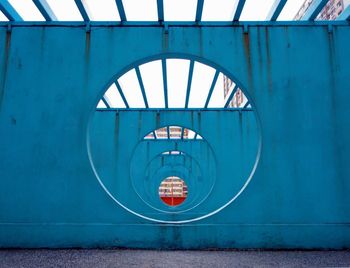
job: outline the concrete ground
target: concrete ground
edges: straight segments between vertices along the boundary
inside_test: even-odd
[[[175,251],[135,250],[124,250],[114,249],[106,250],[94,249],[84,250],[80,249],[62,250],[43,250],[0,250],[0,268],[15,267],[82,267],[86,268],[93,267],[168,267],[166,268],[175,267],[240,267],[350,267],[350,251]]]

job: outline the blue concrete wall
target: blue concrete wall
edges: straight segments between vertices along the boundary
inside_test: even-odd
[[[7,33],[7,25],[0,28],[0,247],[83,247],[108,246],[170,248],[341,248],[350,246],[350,167],[349,163],[350,143],[350,86],[349,82],[350,72],[350,27],[345,25],[329,27],[325,26],[249,26],[245,34],[242,27],[169,27],[167,34],[162,27],[94,27],[87,33],[84,27],[65,27],[14,27]],[[97,101],[110,82],[132,65],[164,53],[191,56],[221,67],[247,91],[254,102],[261,128],[262,147],[258,167],[251,182],[243,193],[230,205],[217,214],[203,220],[186,224],[165,224],[144,220],[124,210],[109,197],[98,182],[90,164],[87,148],[87,135]],[[203,120],[203,137],[210,141],[214,134],[213,130],[206,132],[208,121]],[[136,139],[129,142],[122,140],[122,146],[129,150],[136,147]],[[170,123],[192,127],[175,116],[178,121]],[[124,119],[139,115],[128,113]],[[236,157],[226,151],[227,157]]]

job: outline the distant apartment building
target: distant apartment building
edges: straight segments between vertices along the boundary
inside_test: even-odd
[[[232,99],[229,104],[228,107],[232,108],[236,108],[243,107],[247,101],[247,99],[245,95],[243,94],[242,90],[238,88]],[[233,87],[233,81],[226,76],[223,76],[223,80],[224,86],[223,85],[224,91],[224,98],[226,99],[231,92],[231,91]]]
[[[162,181],[160,186],[159,189],[159,195],[163,202],[167,204],[167,205],[174,206],[180,205],[186,199],[188,192],[187,186],[184,181],[180,178],[176,176],[171,176]]]
[[[321,11],[317,17],[316,20],[335,20],[350,3],[350,0],[329,0],[327,4],[325,6]],[[314,1],[315,0],[305,0],[305,1],[297,13],[294,18],[294,20],[300,20],[311,5]]]

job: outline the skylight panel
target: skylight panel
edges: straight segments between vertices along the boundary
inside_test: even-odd
[[[0,10],[0,21],[8,21],[8,19]]]
[[[45,19],[35,5],[31,0],[8,0],[9,2],[22,18],[26,21],[45,21]]]
[[[246,0],[242,13],[239,20],[242,21],[264,21],[268,15],[271,8],[275,0]]]
[[[215,69],[207,65],[197,62],[195,62],[194,66],[194,70],[192,79],[192,83],[190,92],[189,105],[187,105],[191,108],[203,108],[207,98],[209,90],[211,86],[215,73]]]
[[[148,104],[150,108],[165,108],[164,91],[163,83],[162,68],[162,64],[161,60],[156,60],[158,61],[153,61],[139,66],[143,83],[145,88]]]
[[[102,100],[100,100],[97,106],[97,108],[107,108],[107,107]]]
[[[288,21],[293,20],[296,15],[305,1],[306,0],[290,0],[286,2],[286,3],[277,20],[280,21]]]
[[[194,139],[194,138],[196,134],[195,132],[189,129],[188,130],[188,139]]]
[[[126,17],[128,21],[157,21],[158,19],[157,6],[157,0],[123,0],[124,10],[125,8]],[[179,1],[177,0],[174,2]]]
[[[166,59],[167,70],[168,100],[168,104],[170,108],[184,108],[185,104],[187,88],[189,68],[190,62],[189,60],[177,59]]]
[[[131,108],[145,108],[145,104],[143,98],[140,86],[137,77],[135,69],[132,69],[119,78],[118,81],[122,89],[124,95],[127,100],[130,107]]]
[[[233,19],[234,12],[237,5],[238,0],[205,0],[204,3],[202,17],[202,21],[232,21]]]
[[[108,103],[111,108],[124,108],[126,107],[124,102],[114,82],[106,92],[104,96],[105,99]]]
[[[217,81],[210,99],[208,106],[208,108],[222,108],[224,105],[224,82],[223,75],[221,72],[218,77]]]
[[[47,0],[48,3],[51,8],[59,21],[83,21],[83,19],[74,1],[75,0]]]
[[[96,21],[120,21],[120,17],[116,4],[115,0],[84,0],[84,4],[87,10],[87,12],[91,20]]]
[[[164,0],[164,20],[167,21],[195,21],[196,10],[197,6],[197,0]]]

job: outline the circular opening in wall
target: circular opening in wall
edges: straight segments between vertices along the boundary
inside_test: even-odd
[[[166,178],[160,183],[159,190],[159,196],[160,198],[166,205],[171,206],[177,206],[181,204],[186,200],[188,193],[187,186],[183,179],[179,177],[175,176],[170,176]]]

